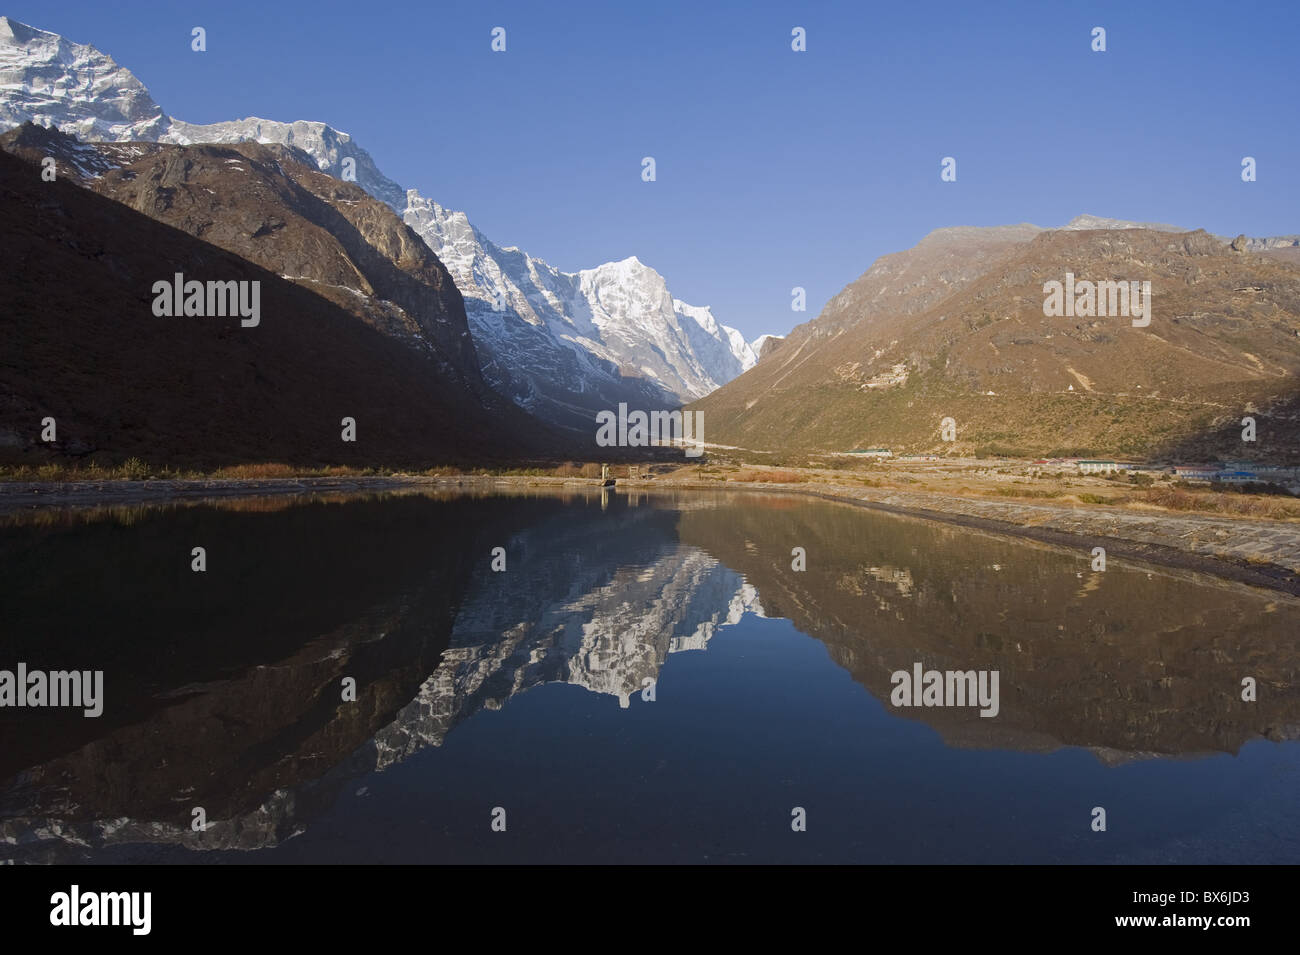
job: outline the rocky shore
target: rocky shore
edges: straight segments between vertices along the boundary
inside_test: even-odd
[[[989,500],[937,493],[810,484],[800,487],[800,492],[898,513],[904,513],[1090,551],[1094,546],[1105,546],[1108,558],[1135,558],[1199,570],[1300,595],[1300,525],[1285,522],[1196,515],[1156,511],[1136,512],[1115,508]]]

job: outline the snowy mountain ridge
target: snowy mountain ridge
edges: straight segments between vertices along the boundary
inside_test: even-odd
[[[520,404],[552,420],[590,421],[590,413],[625,400],[665,407],[701,397],[753,366],[757,353],[738,331],[718,323],[708,308],[692,306],[673,298],[663,277],[634,256],[573,273],[565,273],[519,249],[499,247],[476,229],[464,213],[451,210],[409,189],[404,218],[449,269],[462,293],[488,381]],[[556,369],[566,372],[557,383]]]
[[[357,184],[398,212],[444,262],[462,294],[485,378],[499,391],[543,418],[579,429],[589,426],[594,412],[624,401],[644,407],[671,407],[703,396],[754,366],[759,350],[735,329],[719,323],[708,307],[693,306],[672,297],[663,276],[634,257],[567,274],[517,248],[498,246],[477,230],[463,212],[450,211],[385,177],[370,155],[347,134],[321,122],[281,122],[253,117],[205,125],[188,123],[168,116],[137,77],[96,48],[0,16],[0,127],[7,129],[29,120],[92,141],[146,141],[178,144],[255,142],[291,145],[310,155],[320,170],[342,179],[346,160],[352,160]]]

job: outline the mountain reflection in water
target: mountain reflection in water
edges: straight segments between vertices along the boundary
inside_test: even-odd
[[[21,861],[582,861],[691,860],[978,861],[1222,861],[1297,858],[1297,823],[1280,801],[1297,780],[1299,602],[1183,571],[1113,562],[1104,574],[1090,571],[1090,542],[1073,552],[807,498],[716,493],[608,494],[577,493],[399,494],[332,500],[257,500],[146,509],[18,516],[0,528],[0,667],[104,669],[106,704],[98,720],[65,710],[0,710],[0,858]],[[1001,709],[989,720],[972,708],[892,708],[890,674],[920,662],[928,669],[1000,671]],[[506,834],[488,830],[489,810],[501,804],[513,813]],[[1107,806],[1112,831],[1090,832],[1092,806]],[[809,832],[791,833],[790,810],[808,807]],[[207,547],[208,572],[190,571],[190,549]],[[1242,678],[1257,680],[1258,702],[1241,701]],[[491,550],[505,547],[506,571],[491,570]],[[807,551],[806,571],[791,569],[793,547]],[[356,679],[356,702],[341,700],[344,678]],[[191,829],[193,808],[204,808],[207,831]]]

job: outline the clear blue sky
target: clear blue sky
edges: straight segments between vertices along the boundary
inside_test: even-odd
[[[198,123],[245,117],[322,120],[352,134],[389,177],[467,215],[495,243],[519,246],[569,272],[633,254],[665,275],[674,294],[754,336],[805,321],[880,255],[908,247],[936,226],[1022,222],[1058,226],[1080,212],[1255,235],[1300,233],[1300,94],[1297,89],[1300,0],[1241,3],[797,3],[617,2],[291,3],[269,2],[107,3],[22,0],[3,5],[9,16],[99,47],[137,74],[168,114]],[[808,289],[808,313],[790,312],[790,288]],[[208,31],[208,53],[190,52],[190,28]],[[943,156],[957,158],[957,183],[939,181]],[[1241,157],[1258,160],[1258,182],[1240,181]],[[507,28],[508,52],[490,52],[490,30]],[[657,158],[658,182],[641,181],[641,157]],[[1092,27],[1106,27],[1108,52],[1090,51]],[[793,26],[807,28],[808,52],[789,49]]]

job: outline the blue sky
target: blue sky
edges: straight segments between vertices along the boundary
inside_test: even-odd
[[[94,45],[134,71],[170,115],[200,123],[245,117],[322,120],[353,135],[389,177],[467,215],[495,243],[520,247],[569,272],[633,254],[665,275],[674,294],[753,336],[806,321],[878,256],[910,246],[935,227],[1022,222],[1059,226],[1079,212],[1255,235],[1300,233],[1300,128],[1296,74],[1300,2],[1222,3],[778,3],[634,2],[272,3],[42,2],[6,3],[4,14]],[[208,52],[190,52],[190,29],[199,24],[208,32]],[[791,313],[790,289],[807,288],[808,312]],[[1241,182],[1241,157],[1257,158],[1258,182]],[[957,182],[940,182],[940,159],[957,158]],[[807,53],[790,50],[792,27],[807,28]],[[507,53],[489,50],[494,26],[507,29]],[[641,181],[643,156],[656,157],[658,181]],[[1107,52],[1090,49],[1094,26],[1107,29]]]

